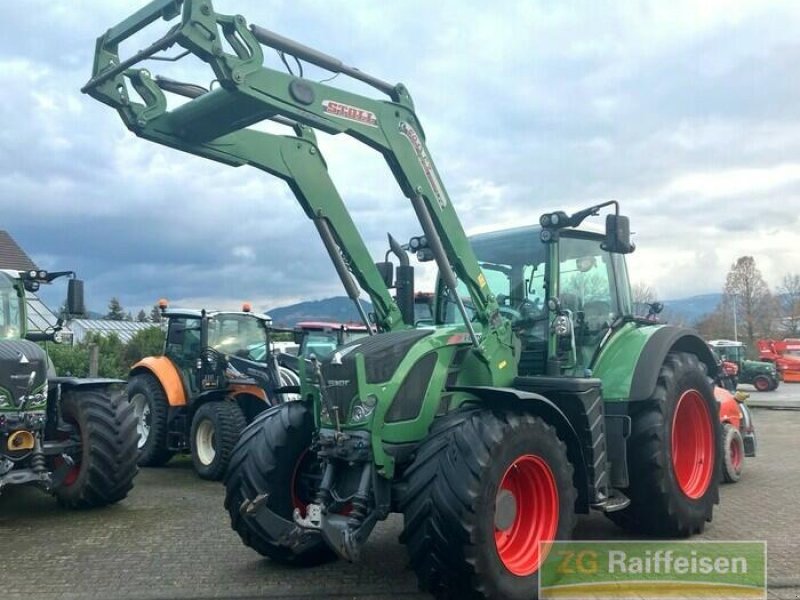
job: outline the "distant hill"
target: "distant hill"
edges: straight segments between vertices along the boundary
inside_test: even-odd
[[[716,309],[722,298],[722,293],[713,293],[688,297],[680,299],[664,301],[664,310],[662,314],[662,320],[673,323],[682,323],[686,325],[692,325],[705,316],[711,313]]]
[[[321,300],[307,301],[283,307],[274,308],[265,312],[272,318],[274,325],[285,327],[293,327],[299,322],[316,320],[340,322],[362,322],[352,301],[347,297],[333,297]],[[368,314],[373,309],[370,302],[362,300],[362,304]]]
[[[275,325],[285,327],[292,327],[297,323],[302,321],[319,320],[341,322],[360,322],[360,318],[351,300],[346,297],[334,297],[315,301],[307,301],[266,311],[272,318]],[[721,300],[722,294],[714,293],[664,301],[665,308],[662,317],[663,321],[679,324],[692,325],[704,316],[714,311]],[[362,300],[366,311],[370,312],[373,308],[368,301]]]

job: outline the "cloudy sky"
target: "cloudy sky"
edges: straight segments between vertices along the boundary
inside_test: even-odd
[[[551,2],[404,1],[214,0],[217,12],[242,14],[250,21],[307,43],[386,80],[404,82],[411,91],[441,175],[468,232],[537,221],[540,213],[554,209],[576,210],[601,200],[618,199],[630,218],[639,250],[630,257],[632,280],[653,285],[663,299],[719,291],[731,263],[740,255],[752,254],[773,288],[786,273],[800,270],[800,3],[756,1]],[[76,270],[86,280],[89,308],[101,311],[114,294],[134,312],[164,296],[179,304],[230,308],[247,299],[262,308],[342,294],[339,283],[314,230],[284,184],[254,170],[230,168],[154,145],[129,134],[113,111],[78,92],[89,76],[96,36],[144,4],[138,0],[29,0],[7,4],[0,30],[0,228],[7,229],[43,268]],[[375,255],[383,255],[387,229],[402,239],[419,232],[407,203],[379,157],[351,140],[322,136],[321,145],[333,177]],[[207,85],[212,73],[199,67],[184,69],[196,82]]]

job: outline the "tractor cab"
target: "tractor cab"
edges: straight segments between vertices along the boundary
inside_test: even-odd
[[[294,331],[294,338],[299,347],[298,356],[308,358],[313,354],[319,360],[323,360],[332,354],[338,347],[355,340],[370,335],[365,325],[358,324],[318,321],[299,322]]]
[[[176,309],[165,308],[162,312],[168,320],[167,332],[164,355],[179,368],[187,388],[194,394],[227,388],[241,369],[252,371],[267,362],[269,356],[271,319],[265,315],[253,313],[248,310],[236,312]]]
[[[527,226],[472,236],[470,241],[488,285],[498,302],[500,314],[509,320],[520,341],[521,345],[519,375],[551,375],[590,376],[600,345],[613,326],[633,317],[632,302],[626,265],[623,252],[612,252],[606,234],[564,228],[554,235],[549,227]],[[440,281],[437,296],[441,301],[437,307],[436,316],[439,323],[458,323],[460,319],[455,304]],[[457,292],[469,310],[467,287],[459,281]]]

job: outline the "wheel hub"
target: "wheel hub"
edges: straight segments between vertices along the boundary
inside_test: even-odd
[[[517,515],[517,504],[516,499],[513,493],[506,489],[500,489],[497,494],[495,502],[495,529],[502,532],[507,532],[514,523]]]
[[[559,497],[557,484],[552,471],[544,458],[532,455],[522,455],[512,462],[502,478],[496,495],[493,519],[495,532],[495,543],[498,556],[506,569],[517,576],[527,576],[536,572],[547,553],[540,548],[540,542],[555,539],[559,521]]]
[[[673,417],[671,445],[673,470],[678,484],[683,493],[691,499],[695,500],[703,496],[710,486],[714,464],[714,437],[710,414],[703,396],[697,390],[691,389],[684,392],[678,400]]]
[[[138,393],[131,398],[130,403],[132,404],[137,421],[137,431],[139,435],[137,446],[140,449],[144,447],[149,437],[152,419],[150,406],[144,394]]]
[[[197,456],[201,463],[206,466],[210,465],[214,460],[216,455],[214,427],[213,423],[208,419],[203,419],[198,425],[196,432],[196,450]]]

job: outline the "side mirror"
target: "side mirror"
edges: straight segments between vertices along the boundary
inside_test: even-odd
[[[628,217],[614,214],[609,214],[606,218],[606,231],[605,235],[606,239],[602,249],[607,251],[624,254],[632,253],[636,247],[630,240],[630,229]]]
[[[77,279],[69,279],[68,284],[66,310],[69,315],[85,315],[84,289],[84,281]]]
[[[299,329],[295,329],[293,332],[293,342],[299,346],[302,342],[304,335],[304,334],[303,330]]]
[[[392,262],[376,262],[375,264],[387,288],[390,288],[394,286],[394,266]]]

